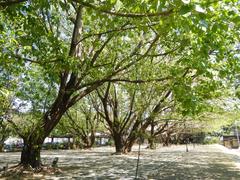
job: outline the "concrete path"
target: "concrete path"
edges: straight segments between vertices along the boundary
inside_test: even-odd
[[[186,152],[186,147],[182,146],[160,147],[156,150],[149,150],[142,146],[141,151],[138,175],[138,179],[153,179],[184,180],[188,179],[193,180],[212,180],[223,179],[229,180],[240,179],[240,150],[230,150],[220,145],[201,145],[197,146],[189,145],[189,152]],[[54,157],[59,157],[59,167],[63,170],[63,174],[43,176],[39,174],[35,175],[30,179],[98,179],[102,180],[109,179],[134,179],[135,177],[137,158],[137,146],[135,146],[132,153],[128,155],[111,155],[115,150],[111,147],[105,147],[95,148],[91,150],[66,150],[44,151],[42,153],[43,163],[50,164]],[[20,153],[0,153],[0,167],[7,163],[12,164],[16,164],[20,157]]]

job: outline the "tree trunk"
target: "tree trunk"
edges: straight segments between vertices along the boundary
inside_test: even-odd
[[[9,131],[8,133],[7,128],[5,124],[3,124],[3,123],[0,119],[0,127],[1,131],[0,140],[0,152],[3,152],[4,148],[4,143],[7,138],[9,134]]]
[[[33,168],[40,168],[41,166],[41,160],[40,153],[42,145],[42,143],[39,143],[31,144],[27,142],[24,142],[24,146],[22,150],[21,156],[21,160],[20,164],[25,165],[23,166],[27,166],[29,165]]]
[[[131,152],[132,150],[132,148],[137,138],[136,136],[133,136],[129,138],[125,146],[124,152],[127,153]]]
[[[166,139],[165,137],[163,146],[169,146],[170,142],[171,135],[172,134],[168,133],[166,135]]]
[[[152,149],[156,149],[155,140],[154,133],[154,129],[155,125],[153,120],[152,119],[151,126],[151,133],[149,139],[148,137],[149,148]]]
[[[162,145],[164,146],[168,146],[167,137],[166,133],[165,135],[164,133],[161,137]]]
[[[124,143],[122,134],[117,133],[113,135],[113,137],[115,144],[115,149],[117,154],[119,154],[120,152],[120,154],[124,153]]]
[[[84,146],[83,144],[84,147],[83,148],[87,149],[91,148],[94,144],[95,142],[95,134],[93,133],[91,133],[90,136],[86,135],[88,136],[83,136],[85,135],[81,136],[81,140],[82,139]]]
[[[151,149],[156,149],[156,145],[153,137],[149,137],[151,138],[148,138],[148,145],[149,143],[148,147]]]
[[[90,146],[92,147],[95,143],[95,132],[92,132],[90,136]]]
[[[3,152],[4,148],[4,144],[0,143],[0,152]]]
[[[56,126],[60,119],[63,114],[63,110],[62,112],[58,113],[60,112],[55,113],[56,116],[54,116],[50,119],[48,115],[48,111],[45,115],[43,119],[43,123],[42,127],[39,127],[38,123],[35,128],[33,128],[31,132],[27,134],[30,136],[24,137],[23,138],[24,142],[24,146],[22,150],[21,156],[21,160],[20,164],[24,165],[25,166],[29,166],[29,165],[33,168],[40,168],[42,164],[41,163],[41,159],[40,154],[41,148],[43,144],[44,140],[50,133],[55,126]]]

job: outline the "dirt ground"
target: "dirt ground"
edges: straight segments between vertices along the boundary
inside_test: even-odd
[[[240,150],[230,150],[220,145],[193,145],[188,145],[189,152],[186,152],[186,146],[182,145],[181,146],[159,147],[155,150],[146,149],[146,146],[142,145],[141,149],[138,173],[138,179],[151,179],[184,180],[188,179],[193,180],[204,180],[202,179],[211,180],[223,179],[229,180],[240,179]],[[111,155],[114,151],[114,147],[104,147],[94,148],[91,150],[65,150],[43,151],[42,156],[43,163],[50,164],[56,156],[59,158],[58,166],[62,171],[62,173],[44,176],[39,173],[24,179],[96,179],[102,180],[109,179],[122,179],[126,180],[135,179],[138,150],[138,146],[135,146],[132,153],[127,155]],[[18,151],[14,153],[0,153],[0,169],[7,164],[10,166],[17,164],[21,155]]]

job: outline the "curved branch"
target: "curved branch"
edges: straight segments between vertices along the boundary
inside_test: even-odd
[[[154,54],[148,54],[147,56],[151,57],[155,57],[164,56],[168,55],[176,51],[182,47],[180,46],[176,48],[165,52],[164,53]],[[140,53],[139,55],[141,55]]]
[[[119,28],[109,30],[102,32],[89,34],[84,36],[78,43],[82,42],[83,41],[88,38],[95,36],[99,36],[112,33],[115,32],[122,32],[124,31],[136,29],[140,27],[149,27],[158,25],[160,23],[155,22],[150,24],[139,26],[132,26],[126,27],[124,26],[123,28],[123,26]]]
[[[134,18],[151,17],[164,17],[168,16],[173,13],[173,9],[171,9],[167,11],[152,13],[131,13],[117,12],[103,9],[96,6],[90,3],[85,2],[81,0],[72,0],[79,3],[86,7],[90,8],[103,13],[110,14],[110,15],[123,17]]]
[[[116,78],[115,78],[107,80],[105,81],[112,82],[119,82],[134,83],[138,84],[143,83],[156,82],[160,82],[171,79],[170,75],[169,77],[160,78],[150,79],[140,79],[134,80],[128,79],[118,78],[120,79]]]
[[[21,55],[17,54],[15,55],[12,56],[12,57],[17,59],[22,60],[26,62],[35,63],[36,64],[43,65],[51,63],[53,63],[58,62],[63,60],[60,59],[56,59],[50,60],[46,62],[42,62],[37,60],[29,59],[31,58],[22,57]]]

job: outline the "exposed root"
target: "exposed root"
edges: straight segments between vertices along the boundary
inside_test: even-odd
[[[38,168],[33,168],[29,165],[30,166],[25,166],[21,164],[14,166],[9,168],[6,170],[2,172],[0,172],[0,177],[3,177],[15,179],[19,179],[19,177],[39,177],[44,177],[45,175],[54,174],[58,174],[63,172],[59,169],[59,168],[47,166],[42,166]]]
[[[115,153],[111,153],[111,155],[126,155],[128,153],[120,152],[113,152]]]
[[[144,149],[155,150],[158,148],[155,146],[153,147],[149,146],[148,146]]]

